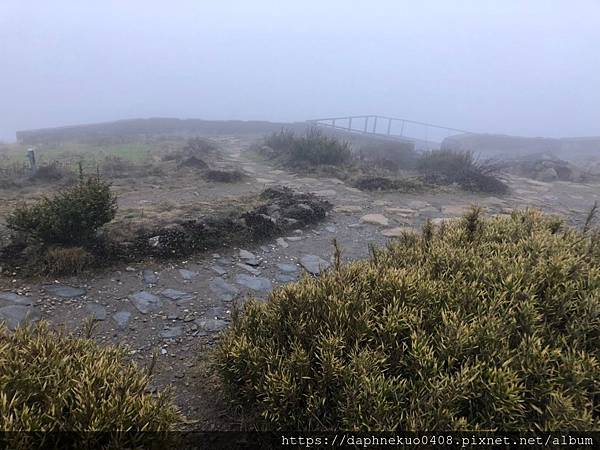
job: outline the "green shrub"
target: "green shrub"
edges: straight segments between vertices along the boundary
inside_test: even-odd
[[[310,165],[314,166],[323,165],[331,165],[335,166],[347,163],[351,160],[352,155],[350,147],[348,143],[326,135],[319,129],[315,127],[308,129],[304,135],[299,137],[289,130],[283,130],[266,138],[265,145],[292,165]]]
[[[422,191],[425,185],[418,179],[406,178],[394,178],[379,176],[363,176],[353,181],[353,186],[364,191],[395,191],[408,193]]]
[[[77,185],[61,192],[52,198],[45,198],[30,206],[24,205],[16,208],[7,219],[7,225],[9,229],[20,232],[39,240],[46,244],[54,244],[79,245],[87,243],[94,238],[98,229],[113,219],[116,212],[116,198],[111,192],[109,184],[97,177],[92,177],[86,180],[81,179]]]
[[[340,429],[361,430],[598,430],[600,413],[600,244],[598,234],[585,234],[566,226],[558,219],[529,211],[483,220],[477,209],[462,218],[435,228],[429,221],[421,234],[407,233],[384,249],[373,249],[371,259],[340,266],[339,262],[319,277],[306,278],[275,291],[268,302],[249,301],[223,337],[217,349],[215,363],[230,394],[267,428],[306,430]]]
[[[449,184],[456,183],[465,189],[471,191],[493,193],[505,193],[508,189],[507,185],[495,176],[496,168],[494,165],[478,161],[472,152],[468,151],[436,150],[424,153],[417,161],[417,170],[422,173],[429,182],[440,184]]]
[[[78,274],[94,264],[94,257],[87,251],[83,248],[79,247],[54,247],[46,250],[42,263],[41,272],[53,275],[65,275]]]
[[[127,444],[150,444],[159,436],[145,431],[165,432],[173,429],[180,417],[168,394],[149,394],[149,379],[146,373],[133,364],[124,363],[125,351],[120,348],[100,346],[92,340],[72,338],[60,332],[50,330],[46,324],[42,323],[32,328],[19,328],[13,334],[0,327],[0,431],[71,431],[76,436],[46,435],[46,439],[86,439],[85,431],[132,431],[123,436]],[[12,440],[8,448],[34,448],[27,440],[30,436],[20,433],[4,434],[3,439]],[[100,435],[92,434],[87,438],[98,439]],[[64,444],[59,446],[47,448],[65,448]]]

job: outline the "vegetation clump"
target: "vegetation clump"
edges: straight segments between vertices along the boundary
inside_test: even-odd
[[[492,164],[478,161],[473,153],[469,151],[436,150],[424,153],[417,161],[416,165],[417,169],[425,178],[430,183],[442,185],[456,183],[466,190],[470,191],[502,194],[508,190],[508,186],[496,176],[497,168]]]
[[[280,158],[287,164],[291,166],[311,166],[328,165],[337,166],[345,164],[351,161],[352,155],[349,143],[341,141],[336,138],[327,135],[318,128],[314,127],[308,129],[304,135],[298,136],[292,131],[284,129],[267,137],[265,141],[266,148],[263,152],[270,152],[270,156],[274,156]]]
[[[46,444],[53,443],[53,448],[67,448],[75,442],[84,443],[87,438],[97,448],[104,448],[100,443],[104,439],[105,448],[131,448],[146,447],[161,438],[167,438],[166,432],[174,429],[180,420],[180,415],[172,403],[168,393],[152,395],[149,391],[149,375],[133,364],[124,362],[126,352],[122,348],[98,345],[93,340],[74,338],[59,331],[52,331],[44,322],[30,328],[19,328],[12,334],[0,326],[0,429],[6,432],[70,432],[45,434]],[[26,433],[6,433],[2,438],[10,448],[32,448],[34,437]],[[90,431],[112,432],[105,435]]]
[[[341,266],[338,254],[334,267],[317,278],[310,276],[275,291],[268,302],[249,301],[224,335],[216,351],[216,366],[229,393],[262,426],[272,429],[330,430],[337,429],[366,431],[379,430],[599,430],[600,411],[598,400],[600,369],[600,235],[567,227],[560,219],[532,211],[516,212],[507,217],[483,218],[479,209],[473,209],[462,219],[434,227],[429,221],[421,234],[406,234],[383,249],[373,249],[370,259]]]
[[[411,178],[395,178],[380,176],[362,176],[355,180],[353,184],[356,188],[366,191],[397,191],[409,193],[410,192],[417,192],[423,189],[424,185],[420,180]]]
[[[245,177],[245,175],[242,171],[238,170],[224,170],[213,169],[207,170],[204,174],[204,178],[208,181],[226,183],[234,183],[242,181]]]
[[[64,190],[51,198],[46,197],[32,205],[23,205],[15,209],[7,219],[8,228],[29,237],[40,241],[44,244],[81,245],[90,242],[96,236],[97,230],[113,219],[117,210],[116,199],[110,189],[110,185],[98,177],[92,177],[85,179],[81,177],[80,182],[75,186]]]

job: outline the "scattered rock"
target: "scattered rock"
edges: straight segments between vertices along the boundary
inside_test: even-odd
[[[11,331],[26,324],[40,320],[40,315],[38,311],[31,307],[15,304],[16,305],[11,305],[0,308],[0,323],[3,322]]]
[[[236,266],[241,268],[253,274],[254,275],[260,275],[260,271],[249,265],[244,263],[237,263]]]
[[[363,223],[373,224],[374,225],[387,226],[389,225],[389,221],[384,215],[380,214],[368,214],[361,217],[360,221]]]
[[[141,291],[133,294],[129,297],[134,306],[143,314],[147,314],[147,313],[161,309],[162,305],[161,300],[157,296],[145,291]]]
[[[240,250],[239,253],[240,258],[244,260],[246,264],[248,264],[252,266],[258,266],[260,263],[257,257],[252,253],[248,251],[244,250]]]
[[[112,316],[113,319],[121,329],[123,329],[127,327],[129,323],[131,317],[131,313],[127,311],[119,311]]]
[[[27,297],[10,292],[0,292],[0,307],[14,305],[28,306],[32,305],[32,301]]]
[[[103,305],[96,303],[90,303],[86,305],[86,309],[88,313],[92,316],[94,320],[103,321],[105,320],[107,316],[107,312],[105,307]]]
[[[194,299],[194,296],[191,294],[186,292],[180,291],[173,289],[169,288],[160,292],[161,295],[171,300],[176,301],[189,301]]]
[[[223,320],[209,318],[211,319],[197,319],[193,322],[198,326],[200,330],[207,332],[215,332],[221,330],[227,326],[227,322]]]
[[[235,296],[239,294],[239,290],[235,287],[219,277],[214,279],[209,283],[209,287],[212,292],[220,296],[221,300],[226,301],[232,300]]]
[[[278,263],[277,265],[278,269],[285,273],[294,273],[298,271],[298,266],[294,264]]]
[[[276,276],[276,280],[282,283],[288,283],[293,282],[297,280],[297,276],[295,275],[281,274],[277,274]]]
[[[219,275],[225,275],[227,272],[224,268],[218,265],[215,265],[211,266],[211,269]]]
[[[330,265],[330,263],[315,255],[306,255],[300,258],[300,263],[302,267],[310,273],[314,275],[318,275],[321,271],[327,269]]]
[[[272,284],[270,280],[266,278],[262,277],[254,277],[243,274],[236,275],[236,282],[239,284],[249,288],[256,291],[265,292],[270,292],[272,289]]]
[[[184,280],[189,281],[191,280],[198,275],[198,272],[192,271],[185,269],[179,269],[179,272],[182,277]]]
[[[339,205],[334,208],[334,212],[343,213],[356,213],[362,211],[362,207],[361,206],[353,205]]]
[[[64,298],[74,298],[82,296],[86,294],[87,290],[84,288],[78,288],[65,285],[55,284],[57,285],[49,285],[45,286],[45,289],[48,294]]]
[[[397,227],[395,228],[387,229],[382,231],[382,234],[387,237],[401,237],[403,234],[408,233],[415,233],[414,229],[410,227]]]
[[[167,327],[163,330],[161,331],[160,336],[165,339],[171,339],[179,337],[183,334],[183,327],[179,326],[174,326],[172,327]]]
[[[142,273],[143,279],[145,284],[154,284],[158,283],[158,278],[157,274],[153,271],[149,269],[145,269]]]

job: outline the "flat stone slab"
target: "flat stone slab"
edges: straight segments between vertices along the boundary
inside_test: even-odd
[[[341,205],[334,207],[334,212],[343,213],[356,213],[362,211],[362,207],[357,205]]]
[[[84,288],[80,288],[64,285],[57,284],[55,285],[49,285],[45,286],[46,292],[51,295],[64,298],[74,298],[82,296],[86,294],[87,290]]]
[[[38,311],[31,307],[20,305],[11,305],[0,308],[0,322],[4,322],[7,327],[11,330],[14,330],[19,327],[39,320],[40,319],[40,315]]]
[[[119,311],[112,316],[113,319],[121,329],[123,329],[127,327],[129,323],[131,317],[131,313],[127,311]]]
[[[96,320],[103,321],[105,320],[107,316],[107,312],[106,307],[100,304],[96,303],[88,303],[85,308],[88,313]]]
[[[227,322],[220,319],[209,318],[205,319],[196,319],[194,322],[198,327],[201,331],[210,332],[215,332],[219,331],[223,329],[227,326]]]
[[[270,280],[266,278],[262,277],[256,277],[243,274],[238,274],[235,279],[237,283],[241,285],[249,288],[256,291],[264,292],[268,292],[272,290],[272,284]]]
[[[298,271],[298,266],[294,264],[281,263],[277,263],[277,268],[281,271],[285,273],[294,273]]]
[[[130,299],[134,305],[142,314],[146,314],[150,312],[157,311],[162,308],[162,303],[159,297],[155,295],[145,291],[140,291],[130,296]]]
[[[254,275],[259,275],[260,273],[260,271],[249,265],[244,263],[236,263],[236,266],[245,270],[253,274]]]
[[[142,274],[145,284],[154,284],[158,283],[159,279],[156,273],[153,271],[149,269],[144,269],[146,270],[143,270]]]
[[[239,290],[234,286],[228,283],[224,280],[219,277],[213,279],[209,284],[209,289],[214,293],[220,296],[222,301],[228,301],[232,300],[235,296],[239,294]]]
[[[257,257],[252,253],[246,250],[240,250],[239,253],[239,257],[244,260],[245,263],[254,266],[258,266],[260,263]]]
[[[167,339],[171,339],[179,337],[183,334],[183,327],[179,326],[174,326],[172,327],[167,327],[161,331],[160,336],[163,338]]]
[[[33,304],[32,300],[25,296],[20,295],[10,292],[0,292],[0,307],[13,305],[30,306]]]
[[[419,209],[420,209],[431,206],[428,202],[418,200],[414,200],[407,203],[410,208]]]
[[[282,283],[288,283],[292,282],[297,281],[298,278],[297,275],[283,274],[277,274],[276,276],[276,280]]]
[[[314,275],[318,275],[321,271],[327,269],[330,265],[330,263],[319,257],[315,255],[306,255],[300,258],[300,263],[302,267],[310,273]]]
[[[415,233],[414,229],[410,227],[398,227],[394,228],[386,229],[382,231],[382,235],[386,236],[387,237],[400,237],[406,233]]]
[[[222,267],[219,265],[213,265],[212,267],[211,265],[211,270],[212,270],[219,275],[223,275],[227,273],[227,270]]]
[[[403,217],[412,217],[416,215],[417,213],[418,212],[412,209],[402,208],[392,207],[388,207],[383,209],[385,212]]]
[[[366,215],[365,215],[360,218],[360,222],[365,223],[376,225],[384,226],[388,226],[389,222],[388,218],[381,214],[368,214]]]
[[[198,274],[198,272],[192,271],[185,269],[179,269],[179,272],[183,279],[187,281],[189,281],[196,277]]]
[[[300,236],[290,236],[285,238],[288,239],[286,240],[293,242],[301,241],[304,238]]]
[[[171,300],[176,301],[188,301],[194,299],[194,295],[189,293],[169,288],[168,288],[161,291],[160,294],[165,297]]]

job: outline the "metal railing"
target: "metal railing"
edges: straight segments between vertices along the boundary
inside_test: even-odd
[[[414,142],[417,147],[425,147],[438,148],[442,141],[447,137],[458,134],[471,134],[472,132],[456,128],[448,127],[422,122],[399,118],[379,115],[360,115],[356,116],[334,117],[309,120],[308,123],[318,126],[325,127],[347,132],[356,133],[406,141]]]

